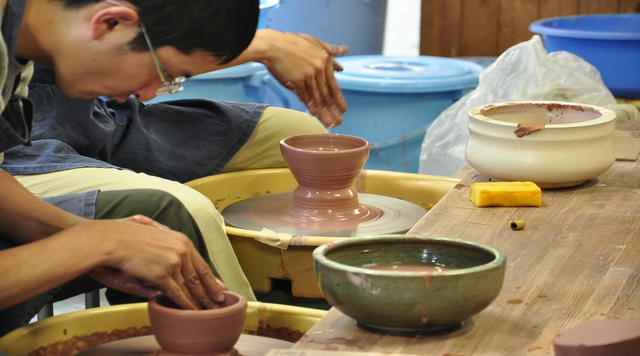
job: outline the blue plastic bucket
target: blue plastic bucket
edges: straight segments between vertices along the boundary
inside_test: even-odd
[[[640,98],[640,14],[602,14],[598,15],[583,15],[542,19],[531,23],[529,28],[532,32],[541,34],[547,51],[551,52],[563,50],[577,55],[593,65],[600,71],[603,81],[615,96],[633,98]]]
[[[423,139],[426,131],[439,114],[460,98],[477,86],[480,72],[485,68],[481,65],[468,61],[448,58],[425,56],[408,57],[386,56],[348,56],[336,59],[344,68],[344,72],[336,73],[336,77],[342,89],[350,109],[344,114],[344,124],[330,130],[334,133],[340,133],[358,136],[368,140],[371,145],[370,157],[365,165],[365,169],[371,169],[414,173],[418,173],[419,159]]]
[[[198,75],[191,78],[183,83],[184,91],[175,94],[159,96],[147,102],[149,103],[180,99],[195,98],[229,101],[259,103],[266,103],[268,94],[273,104],[284,107],[290,107],[289,98],[283,92],[284,88],[271,76],[264,65],[257,63],[247,63],[241,65]],[[258,23],[258,29],[266,28],[267,13],[278,6],[280,0],[260,0],[260,15]]]
[[[350,46],[349,55],[382,54],[382,49],[386,14],[387,0],[280,0],[280,5],[275,9],[267,14],[267,27],[277,30],[311,34],[324,41],[334,44],[345,44]]]

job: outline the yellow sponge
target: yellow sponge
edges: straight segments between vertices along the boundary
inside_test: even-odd
[[[514,207],[521,206],[541,206],[542,201],[541,190],[534,182],[481,182],[471,184],[470,191],[470,198],[473,203],[479,207],[492,206]]]

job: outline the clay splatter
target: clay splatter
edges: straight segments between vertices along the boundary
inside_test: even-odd
[[[304,333],[299,330],[292,329],[287,327],[274,327],[269,324],[264,325],[259,325],[257,332],[247,332],[247,334],[251,334],[255,335],[268,337],[281,340],[292,342],[296,342],[301,339]]]
[[[521,123],[517,125],[517,129],[514,131],[515,135],[519,138],[521,138],[535,132],[543,130],[545,127],[545,125],[533,124],[524,123],[524,124]]]
[[[370,293],[377,296],[381,292],[380,288],[374,288],[372,285],[372,280],[363,276],[359,274],[352,273],[348,273],[347,276],[348,280],[356,286],[361,288]]]
[[[56,342],[39,348],[30,352],[28,356],[58,356],[74,355],[80,352],[99,345],[118,340],[134,337],[151,335],[151,329],[148,325],[139,328],[133,327],[122,329],[117,329],[110,332],[98,332],[82,335],[77,335],[69,339]]]

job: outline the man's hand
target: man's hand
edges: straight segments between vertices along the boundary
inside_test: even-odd
[[[114,236],[107,236],[103,238],[115,238],[119,245],[114,256],[114,261],[92,270],[89,274],[95,279],[105,285],[126,292],[150,298],[164,294],[183,309],[209,309],[218,308],[220,303],[225,300],[222,292],[226,290],[226,286],[216,278],[208,265],[198,253],[189,239],[181,233],[171,230],[156,222],[143,216],[134,216],[126,219],[110,221],[95,221],[110,225],[108,232]]]
[[[310,35],[290,33],[283,34],[289,37],[286,43],[297,50],[292,52],[282,51],[283,57],[269,61],[265,59],[263,62],[267,67],[272,75],[283,85],[294,92],[305,104],[313,115],[318,116],[326,126],[333,127],[342,124],[342,115],[347,109],[347,104],[334,76],[334,71],[342,71],[342,67],[334,60],[333,56],[344,54],[348,51],[348,47],[332,45],[322,41]],[[287,59],[283,54],[288,54]],[[294,58],[297,54],[298,58]]]

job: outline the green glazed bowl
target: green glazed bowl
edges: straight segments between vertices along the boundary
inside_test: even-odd
[[[393,335],[420,335],[451,331],[460,328],[463,321],[485,309],[498,295],[503,285],[506,257],[502,251],[490,246],[474,242],[451,238],[414,235],[381,235],[370,237],[360,237],[345,239],[319,246],[313,253],[317,281],[322,294],[330,304],[355,320],[357,325],[371,331]],[[397,265],[420,269],[424,267],[425,271],[375,270],[367,267]],[[443,267],[443,271],[433,270],[435,266]]]

